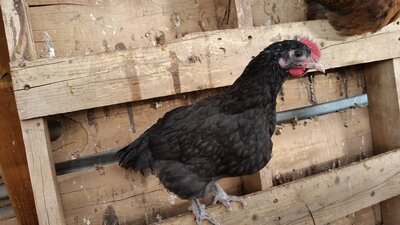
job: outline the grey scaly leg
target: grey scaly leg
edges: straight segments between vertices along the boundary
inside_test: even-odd
[[[191,210],[195,217],[195,220],[197,225],[201,225],[201,221],[204,219],[208,220],[211,223],[215,225],[220,225],[220,223],[214,218],[205,210],[205,206],[202,204],[196,199],[195,199],[191,201],[193,206],[189,207],[189,210]]]
[[[217,192],[214,198],[213,204],[215,204],[218,202],[222,203],[229,211],[233,211],[232,210],[230,203],[230,202],[234,201],[239,202],[244,206],[247,204],[245,200],[244,200],[240,197],[226,194],[220,185],[216,182],[214,186]]]

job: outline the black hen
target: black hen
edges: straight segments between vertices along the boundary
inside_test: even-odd
[[[249,63],[240,77],[225,91],[215,96],[207,98],[189,106],[180,107],[170,111],[136,140],[117,153],[122,167],[143,171],[149,168],[153,170],[167,189],[176,194],[181,198],[191,200],[193,212],[196,217],[196,221],[199,225],[202,219],[206,219],[215,224],[219,223],[207,213],[197,199],[205,195],[213,188],[217,191],[214,202],[220,202],[230,209],[229,201],[242,201],[239,197],[227,195],[217,183],[220,178],[240,176],[251,174],[263,168],[271,158],[272,146],[271,137],[275,128],[276,118],[276,97],[283,83],[290,74],[294,76],[303,76],[310,67],[322,71],[322,66],[318,63],[320,56],[319,48],[310,40],[306,38],[298,40],[287,40],[272,44],[261,52]]]

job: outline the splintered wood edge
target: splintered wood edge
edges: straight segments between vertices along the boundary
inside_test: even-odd
[[[240,74],[251,58],[272,42],[297,36],[309,36],[321,46],[322,56],[321,62],[328,69],[400,57],[400,26],[394,23],[371,35],[342,38],[337,34],[326,21],[309,21],[295,23],[281,24],[268,27],[222,30],[190,34],[179,40],[161,47],[141,48],[133,50],[96,55],[54,59],[40,60],[12,66],[13,83],[21,120],[123,103],[230,85]],[[64,104],[71,101],[75,104]]]
[[[290,183],[271,188],[267,190],[251,194],[244,197],[247,202],[246,207],[241,207],[234,203],[233,211],[229,212],[221,205],[206,208],[208,212],[224,225],[233,224],[237,225],[252,224],[325,224],[336,220],[355,212],[395,196],[400,195],[400,167],[397,166],[400,159],[400,148],[390,152],[379,155],[338,169],[295,181]],[[195,224],[193,215],[188,213],[180,216],[164,220],[154,224],[163,225],[182,225]]]

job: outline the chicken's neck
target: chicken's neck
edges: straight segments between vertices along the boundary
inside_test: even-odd
[[[243,73],[227,91],[224,96],[223,109],[229,113],[238,113],[253,108],[268,108],[268,110],[275,110],[276,98],[287,76],[287,72],[279,68],[278,65],[252,64],[248,65]]]

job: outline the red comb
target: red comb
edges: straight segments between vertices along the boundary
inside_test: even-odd
[[[308,38],[304,37],[303,37],[298,40],[309,47],[311,51],[311,55],[315,60],[319,61],[321,56],[321,54],[320,50],[318,46],[315,42]]]

